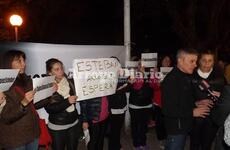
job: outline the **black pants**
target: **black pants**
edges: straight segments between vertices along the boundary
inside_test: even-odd
[[[215,139],[218,128],[211,120],[208,116],[207,118],[203,119],[204,118],[196,118],[194,119],[193,128],[191,132],[190,139],[190,150],[211,150],[211,147],[214,140]]]
[[[124,123],[125,113],[123,114],[111,114],[109,120],[110,133],[109,134],[109,150],[120,150],[121,146],[120,141],[120,135],[123,124]]]
[[[215,145],[214,150],[230,150],[230,146],[227,145],[224,140],[224,128],[222,125],[218,130],[217,135],[215,141]]]
[[[133,142],[134,147],[145,146],[146,144],[146,134],[148,130],[148,126],[147,126],[151,113],[151,108],[139,109],[131,109],[130,107],[131,124],[131,130]]]
[[[164,120],[161,108],[158,106],[154,105],[155,119],[156,126],[155,127],[157,138],[158,140],[162,140],[166,139],[167,135],[166,136],[166,131],[164,123]]]
[[[106,132],[108,119],[105,120],[97,123],[90,123],[89,129],[90,137],[90,142],[88,144],[88,150],[103,150],[104,140],[105,134]]]
[[[52,149],[55,150],[66,150],[64,149],[71,150],[77,150],[79,137],[82,135],[82,128],[81,123],[77,123],[76,125],[68,129],[64,130],[53,130],[49,129],[49,132],[52,138]]]

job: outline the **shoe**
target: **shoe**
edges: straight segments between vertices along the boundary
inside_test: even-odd
[[[165,149],[165,140],[161,140],[159,146],[160,149]]]

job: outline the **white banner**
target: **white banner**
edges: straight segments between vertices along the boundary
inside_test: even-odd
[[[157,53],[142,53],[141,58],[141,65],[147,68],[150,68],[157,67]]]
[[[0,91],[3,92],[9,90],[10,86],[11,87],[15,80],[18,74],[19,70],[20,69],[0,69]]]
[[[50,97],[53,93],[54,92],[53,89],[53,83],[55,82],[54,79],[56,77],[52,76],[47,76],[49,77],[38,78],[34,78],[33,81],[33,88],[36,92],[34,98],[34,103],[35,103],[46,98]]]
[[[83,100],[92,99],[90,98],[100,97],[108,95],[114,94],[116,89],[118,76],[118,71],[121,67],[119,62],[116,59],[112,58],[101,58],[97,59],[75,59],[73,63],[73,72],[76,92],[78,97],[78,101]]]

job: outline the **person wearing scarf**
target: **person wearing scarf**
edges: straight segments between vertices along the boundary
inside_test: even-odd
[[[150,118],[152,110],[152,101],[153,95],[152,82],[148,82],[149,78],[148,79],[144,79],[147,68],[146,70],[140,63],[137,71],[139,71],[140,75],[139,77],[133,77],[135,78],[130,77],[129,82],[129,89],[130,93],[129,100],[129,108],[131,119],[131,128],[133,144],[136,150],[148,150],[149,148],[146,143],[147,139],[146,134],[148,130],[148,122]]]
[[[201,106],[205,106],[210,109],[212,115],[212,112],[214,104],[211,98],[207,92],[208,91],[203,91],[199,88],[199,84],[201,80],[205,80],[206,81],[210,84],[210,88],[217,97],[219,97],[220,93],[223,89],[225,84],[225,80],[224,76],[221,71],[219,71],[217,67],[214,66],[214,60],[215,56],[213,52],[209,50],[203,50],[205,51],[201,51],[198,62],[199,62],[198,69],[194,72],[193,76],[193,80],[198,82],[194,84],[194,93],[196,109],[197,108]],[[218,127],[212,120],[210,115],[206,115],[203,117],[196,117],[194,118],[192,130],[190,136],[190,149],[193,150],[211,150],[211,147],[214,140],[215,139],[218,128]]]
[[[55,80],[57,85],[57,90],[48,100],[48,102],[44,109],[49,113],[48,121],[48,128],[52,138],[52,149],[55,150],[77,150],[78,144],[78,140],[80,137],[82,132],[81,128],[81,124],[79,120],[79,117],[78,112],[75,106],[77,98],[74,87],[73,80],[67,79],[64,73],[63,65],[62,62],[57,59],[53,58],[52,58],[46,61],[46,69],[48,74],[51,75],[55,76]]]

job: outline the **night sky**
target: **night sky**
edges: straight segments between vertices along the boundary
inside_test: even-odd
[[[2,35],[6,35],[0,39],[2,41],[13,41],[13,36],[14,32],[9,24],[7,17],[13,13],[17,13],[23,16],[24,22],[20,29],[20,41],[49,43],[95,45],[123,45],[123,0],[98,0],[96,1],[90,0],[13,0],[6,0],[4,5],[0,3],[0,9],[1,13],[0,24]],[[189,9],[190,3],[181,0],[131,0],[131,32],[132,48],[134,52],[153,51],[170,52],[187,45],[184,41],[183,36],[179,36],[178,30],[174,30],[174,19],[169,14],[168,8],[165,4],[169,2],[169,1],[176,5],[176,10],[181,13],[180,15],[185,27],[189,20]],[[214,1],[200,0],[198,5],[202,12],[197,11],[196,14],[201,13],[194,19],[199,21],[196,28],[197,32],[203,36],[206,28],[205,23],[208,21],[199,16],[208,17],[204,15],[209,13],[209,5],[206,9],[206,4],[209,4],[213,10],[211,3],[215,6]],[[229,23],[229,15],[225,18],[223,24]],[[230,10],[228,2],[226,10]],[[230,12],[228,11],[222,13],[227,14]]]

